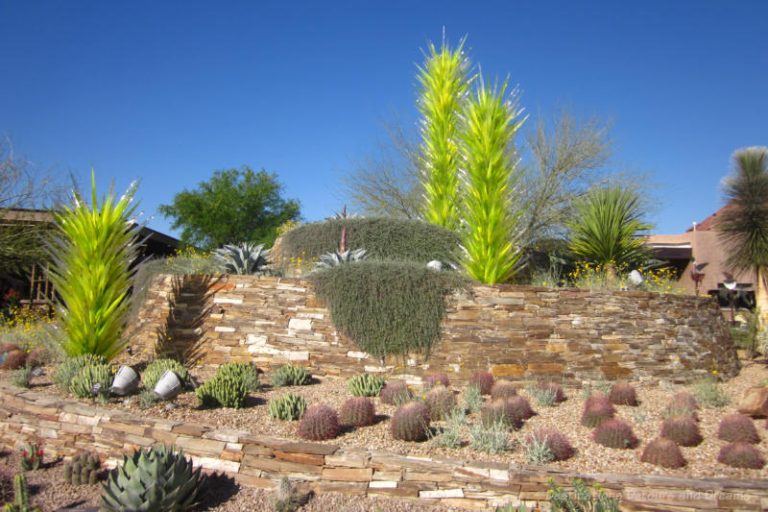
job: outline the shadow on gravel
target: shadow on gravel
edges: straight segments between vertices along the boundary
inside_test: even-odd
[[[203,511],[210,510],[228,501],[240,491],[240,487],[236,482],[233,477],[229,477],[224,474],[216,473],[207,475],[204,487],[202,491],[203,499],[197,509]]]

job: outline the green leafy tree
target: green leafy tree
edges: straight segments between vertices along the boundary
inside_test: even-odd
[[[460,186],[458,172],[460,157],[459,141],[461,112],[470,84],[468,77],[468,60],[463,54],[463,41],[453,50],[444,42],[439,50],[431,43],[429,47],[429,53],[423,66],[419,70],[417,78],[421,88],[418,103],[422,118],[421,137],[421,164],[423,175],[424,204],[423,214],[426,221],[453,230],[458,229],[460,222]]]
[[[463,246],[466,252],[464,266],[469,275],[483,283],[492,284],[507,281],[517,270],[522,254],[519,246],[514,242],[522,212],[512,210],[511,196],[516,178],[515,172],[516,164],[511,160],[507,150],[524,121],[513,91],[510,101],[505,100],[506,84],[496,91],[481,84],[467,105],[462,145],[464,193],[463,209],[465,226]]]
[[[173,229],[182,228],[181,237],[183,242],[211,250],[229,243],[251,242],[271,246],[277,236],[277,228],[287,221],[300,219],[300,204],[294,200],[286,200],[281,197],[282,186],[277,180],[277,176],[263,170],[255,172],[247,166],[242,169],[232,169],[216,171],[210,180],[200,183],[195,190],[186,190],[176,194],[171,205],[161,205],[159,209],[164,216],[173,218]]]
[[[753,271],[755,275],[755,293],[757,305],[760,311],[760,324],[765,326],[768,319],[768,147],[750,147],[735,151],[733,158],[734,166],[732,174],[725,180],[723,188],[728,205],[717,219],[717,228],[720,237],[729,252],[727,263],[733,270]]]
[[[653,226],[641,220],[644,212],[638,195],[633,191],[618,187],[593,188],[584,196],[574,202],[574,219],[567,224],[570,231],[569,248],[577,256],[591,262],[613,268],[626,264],[635,264],[643,261],[647,256],[647,249],[640,235],[645,231],[650,230]]]

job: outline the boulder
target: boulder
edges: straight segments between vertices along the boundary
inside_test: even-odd
[[[746,391],[739,405],[738,410],[740,413],[757,418],[762,417],[768,417],[768,387],[764,386],[760,386],[750,388]]]

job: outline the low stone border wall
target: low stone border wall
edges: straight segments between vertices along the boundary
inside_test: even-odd
[[[601,483],[609,493],[622,497],[622,510],[670,511],[721,510],[768,510],[768,482],[764,480],[693,479],[615,474],[578,474],[531,467],[396,455],[384,452],[326,444],[300,442],[254,435],[244,432],[138,416],[0,384],[0,442],[9,448],[34,439],[43,442],[47,455],[69,456],[82,449],[98,451],[112,466],[127,452],[157,443],[172,443],[180,447],[205,469],[225,472],[235,477],[243,485],[272,489],[278,479],[286,476],[317,492],[340,492],[359,495],[379,495],[436,501],[448,505],[484,510],[508,503],[523,503],[547,510],[547,482],[551,479],[565,487],[575,478]]]

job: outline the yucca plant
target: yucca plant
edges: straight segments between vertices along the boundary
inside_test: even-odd
[[[423,176],[424,199],[423,216],[426,221],[453,230],[458,229],[461,217],[460,208],[460,183],[458,171],[460,163],[459,141],[461,128],[460,118],[471,80],[469,76],[469,61],[463,51],[463,39],[454,50],[444,41],[439,49],[431,42],[423,66],[419,67],[417,78],[420,85],[418,107],[422,116],[420,157]]]
[[[64,334],[63,349],[70,356],[92,354],[111,359],[123,350],[125,342],[122,336],[130,303],[129,293],[133,272],[131,265],[137,256],[138,242],[138,229],[133,217],[136,207],[132,200],[137,186],[131,185],[125,194],[117,199],[112,189],[100,203],[97,196],[95,174],[91,174],[91,206],[75,191],[72,204],[55,213],[56,234],[48,249],[54,265],[49,274],[58,296],[57,310]]]
[[[315,268],[320,269],[336,267],[345,264],[353,263],[364,260],[367,257],[365,249],[357,249],[355,250],[336,251],[331,253],[327,253],[320,256]]]
[[[644,232],[651,229],[652,225],[643,221],[643,209],[639,196],[633,191],[618,187],[595,188],[574,202],[575,217],[567,224],[570,231],[569,248],[576,255],[588,261],[614,269],[626,264],[636,264],[642,262],[647,256],[647,249],[640,235]]]
[[[463,159],[462,176],[464,187],[464,211],[465,231],[463,246],[465,252],[464,267],[470,276],[486,284],[493,284],[507,281],[517,271],[523,252],[513,243],[522,211],[512,211],[511,195],[513,191],[516,164],[510,160],[508,149],[524,120],[521,116],[522,111],[518,106],[515,91],[505,100],[506,84],[497,89],[491,89],[481,83],[476,92],[470,99],[466,109],[462,147]]]
[[[248,275],[263,274],[268,264],[269,250],[263,248],[263,244],[258,244],[246,242],[241,243],[232,245],[226,245],[214,251],[214,258],[222,267],[225,272],[229,274]]]

